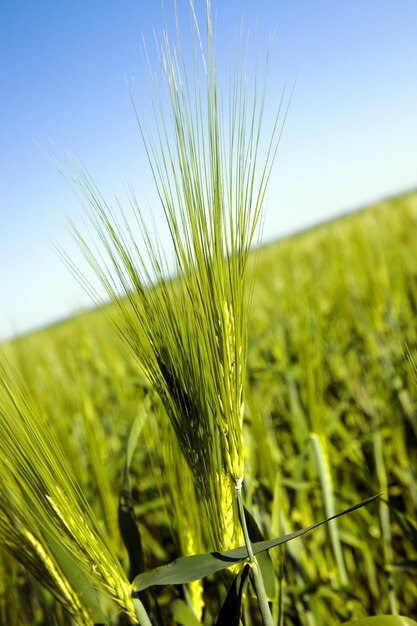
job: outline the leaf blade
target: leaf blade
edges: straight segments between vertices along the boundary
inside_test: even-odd
[[[239,626],[241,613],[241,608],[242,598],[245,586],[250,569],[249,563],[247,563],[239,574],[235,577],[220,611],[215,626]]]
[[[222,552],[215,552],[179,558],[168,564],[143,573],[136,577],[132,583],[133,597],[150,586],[184,584],[200,579],[228,568],[237,563],[247,558],[247,550],[245,546],[228,551]],[[290,534],[277,538],[252,544],[253,554],[257,554],[283,544],[307,533],[335,518],[348,514],[378,499],[381,494],[377,494],[343,511],[332,517]]]

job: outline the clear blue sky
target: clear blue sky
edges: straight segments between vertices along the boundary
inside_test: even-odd
[[[124,76],[135,76],[139,90],[145,90],[140,55],[141,33],[153,50],[153,28],[159,31],[163,23],[162,3],[157,0],[25,0],[0,0],[0,339],[46,323],[84,307],[90,301],[56,255],[49,241],[54,240],[69,251],[73,250],[62,223],[65,212],[78,220],[81,210],[70,189],[40,147],[52,152],[51,143],[80,157],[106,195],[121,191],[123,181],[130,177],[146,212],[153,201],[152,187]],[[268,105],[272,111],[279,99],[285,80],[290,88],[297,81],[269,192],[264,232],[270,240],[378,198],[417,186],[417,0],[325,0],[256,0],[212,0],[217,16],[219,72],[226,75],[242,16],[254,42],[257,22],[260,42],[264,42],[272,29],[275,33]],[[188,32],[188,0],[178,0],[185,36]],[[165,0],[168,24],[172,23],[172,1]],[[195,0],[198,13],[202,15],[203,0]]]

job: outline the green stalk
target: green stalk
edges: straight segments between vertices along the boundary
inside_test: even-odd
[[[138,619],[138,624],[140,624],[140,626],[152,626],[152,623],[142,603],[138,598],[134,598],[133,601],[134,606],[136,615]]]
[[[249,561],[251,568],[251,580],[253,584],[257,598],[262,620],[264,626],[274,626],[272,615],[269,606],[263,579],[255,557],[253,553],[245,518],[241,492],[242,486],[241,482],[236,485],[236,492],[238,505],[239,517],[240,522],[244,536],[246,548],[247,548]]]
[[[326,517],[333,517],[336,512],[331,473],[327,455],[323,438],[318,434],[313,432],[309,434],[313,444],[313,448],[321,486],[324,502]],[[330,520],[327,525],[332,546],[333,552],[337,567],[339,583],[343,587],[348,584],[348,580],[338,528],[337,520]]]
[[[395,584],[392,566],[394,558],[392,541],[389,506],[382,500],[379,504],[379,510],[381,527],[383,542],[383,551],[388,589],[388,600],[390,613],[398,616],[398,604],[395,589]],[[372,421],[372,429],[373,427],[372,440],[377,477],[379,485],[379,489],[386,494],[388,500],[388,482],[384,458],[380,427],[378,423],[378,417],[373,414]]]

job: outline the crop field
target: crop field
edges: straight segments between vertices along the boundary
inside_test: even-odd
[[[176,38],[163,30],[157,48],[159,73],[153,69],[146,47],[142,48],[145,79],[132,103],[166,229],[153,228],[132,185],[125,185],[126,197],[108,201],[80,162],[64,155],[58,167],[82,204],[85,230],[69,219],[69,236],[82,254],[87,270],[62,249],[60,255],[100,308],[2,346],[0,358],[0,626],[341,626],[417,626],[417,323],[417,192],[408,194],[256,250],[256,239],[289,101],[284,92],[272,119],[266,114],[271,51],[253,58],[242,30],[229,80],[217,79],[214,26],[209,0],[201,29],[191,1],[187,42],[176,12]],[[109,300],[99,297],[87,271],[91,269]]]
[[[243,503],[258,525],[250,532],[252,541],[281,537],[313,525],[380,493],[380,498],[269,551],[270,560],[259,558],[274,625],[325,626],[338,624],[377,615],[417,616],[417,384],[416,380],[417,314],[417,193],[409,193],[259,249],[249,257],[249,275],[256,268],[248,327],[247,361],[242,419],[244,472]],[[119,306],[110,305],[3,345],[2,349],[5,379],[0,405],[0,622],[1,626],[129,623],[129,586],[116,583],[122,566],[126,581],[183,556],[230,549],[246,543],[240,534],[229,536],[230,524],[215,516],[227,515],[227,492],[221,484],[209,485],[215,500],[207,498],[165,406],[146,372],[123,338],[126,320]],[[184,584],[133,584],[155,624],[214,625],[232,582],[241,570],[237,565]],[[245,588],[241,618],[246,625],[262,623],[252,587]],[[60,526],[56,536],[45,520],[54,515]],[[386,621],[382,618],[369,624],[412,624],[411,620]],[[59,536],[74,537],[74,543],[59,543]],[[44,496],[50,509],[36,508]],[[223,624],[240,623],[223,614]],[[10,453],[13,441],[22,442]],[[7,410],[15,421],[6,422]],[[139,534],[143,552],[138,549]]]

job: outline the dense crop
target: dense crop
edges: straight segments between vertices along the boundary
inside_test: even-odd
[[[162,92],[150,67],[148,83],[155,118],[151,124],[139,106],[136,113],[172,243],[173,264],[156,236],[150,232],[133,191],[129,194],[131,213],[113,211],[83,169],[73,165],[70,174],[89,215],[98,245],[72,227],[72,234],[112,301],[107,307],[7,345],[0,375],[0,624],[167,624],[233,626],[244,624],[319,626],[349,622],[358,626],[416,624],[398,613],[411,614],[417,590],[412,573],[416,566],[416,366],[414,360],[417,261],[413,249],[417,215],[417,196],[413,194],[251,253],[278,139],[278,114],[267,143],[261,142],[266,82],[248,87],[243,50],[227,96],[227,119],[218,89],[210,7],[207,1],[206,41],[203,45],[191,2],[193,48],[191,72],[184,58],[180,33],[175,47],[164,34],[160,51],[166,91]],[[65,257],[83,283],[83,272]]]
[[[417,226],[417,195],[412,193],[260,250],[250,325],[247,408],[244,415],[246,501],[266,536],[278,536],[320,520],[334,508],[338,511],[372,494],[384,491],[382,500],[339,520],[337,539],[332,539],[330,528],[324,527],[271,553],[278,584],[274,615],[285,614],[284,624],[327,624],[395,610],[413,616],[417,591],[415,580],[417,496],[416,489],[417,412],[415,379],[405,355],[416,347],[417,267],[413,235]],[[78,481],[112,545],[127,567],[117,527],[117,501],[120,488],[126,439],[133,420],[144,411],[147,415],[131,467],[135,514],[139,522],[147,570],[188,552],[187,540],[202,541],[197,531],[200,517],[188,470],[165,421],[158,419],[160,408],[154,398],[149,405],[149,387],[140,369],[113,332],[102,310],[5,345],[6,356],[17,364],[34,398],[43,406]],[[6,552],[2,552],[0,624],[69,623],[57,604]],[[223,587],[222,579],[216,578],[203,584],[206,610],[216,614]],[[165,591],[158,596],[165,612],[177,593]]]

